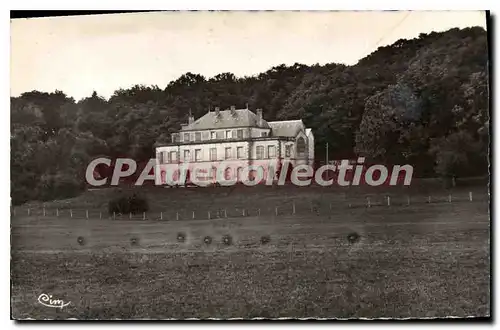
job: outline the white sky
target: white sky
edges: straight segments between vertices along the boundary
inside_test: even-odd
[[[25,19],[11,20],[11,95],[16,96],[24,92],[35,90],[50,92],[58,89],[77,99],[90,96],[93,90],[108,98],[117,88],[127,88],[136,84],[157,85],[162,88],[186,72],[199,73],[208,78],[223,72],[231,72],[238,76],[253,75],[283,63],[289,65],[296,63],[311,64],[339,63],[353,64],[380,46],[390,44],[399,39],[416,37],[421,33],[446,30],[455,27],[481,26],[486,29],[486,15],[484,11],[342,12],[160,12]]]

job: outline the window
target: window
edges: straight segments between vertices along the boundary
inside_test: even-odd
[[[263,159],[264,157],[264,147],[262,146],[257,146],[256,149],[256,159]]]
[[[261,132],[261,137],[267,137],[268,136],[267,132]]]
[[[201,132],[196,132],[195,135],[195,141],[201,141]]]
[[[241,129],[237,130],[237,137],[238,139],[242,139],[243,137],[243,131],[244,130]]]
[[[216,132],[210,132],[211,135],[211,139],[216,139]]]
[[[224,179],[227,180],[231,180],[233,175],[232,174],[232,169],[229,167],[227,167],[224,172]]]
[[[233,148],[229,147],[226,147],[225,150],[225,159],[230,159],[231,157],[231,149]]]
[[[159,163],[159,164],[163,164],[164,162],[164,156],[163,152],[159,152],[157,155],[157,156]]]
[[[299,157],[303,157],[305,156],[306,146],[305,140],[303,137],[299,137],[299,138],[297,141],[297,156]]]
[[[291,153],[292,145],[286,145],[285,148],[285,157],[291,157]]]
[[[243,147],[237,147],[237,158],[239,159],[243,159],[244,157],[244,151]]]
[[[268,146],[268,158],[275,158],[276,156],[276,147],[274,146]]]
[[[195,152],[195,161],[201,161],[201,149],[196,149]]]
[[[206,131],[202,133],[202,140],[209,140],[210,138],[210,132],[208,131]]]
[[[229,130],[228,129],[225,133],[225,135],[226,139],[230,139],[231,137],[231,131]]]
[[[189,142],[190,140],[190,134],[188,133],[184,133],[184,142]]]
[[[172,163],[176,162],[177,160],[177,152],[175,151],[171,151],[169,154],[169,162]]]
[[[217,160],[217,149],[215,148],[210,148],[210,160],[213,161]]]
[[[224,137],[224,131],[217,131],[216,134],[216,138],[219,139],[223,139]]]
[[[188,150],[184,150],[184,161],[190,161],[190,151]]]

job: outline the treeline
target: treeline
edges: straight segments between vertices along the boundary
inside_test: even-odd
[[[138,86],[118,90],[107,100],[94,93],[78,102],[59,91],[49,93],[34,91],[11,98],[11,187],[14,204],[30,200],[46,200],[77,195],[85,186],[85,169],[89,161],[97,156],[118,157],[131,157],[141,162],[154,156],[154,146],[169,141],[171,132],[178,130],[187,119],[190,110],[197,118],[216,106],[227,108],[233,105],[252,109],[263,108],[265,120],[303,119],[306,125],[315,131],[316,159],[323,161],[328,141],[330,160],[364,156],[370,161],[388,164],[413,164],[416,176],[474,176],[488,173],[489,122],[488,71],[488,49],[486,32],[480,27],[461,29],[454,29],[441,33],[422,34],[416,39],[400,40],[389,46],[382,47],[353,66],[339,64],[278,66],[256,76],[239,78],[230,73],[222,73],[208,79],[198,74],[186,73],[163,89],[156,86]]]

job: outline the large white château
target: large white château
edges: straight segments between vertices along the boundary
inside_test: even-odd
[[[224,167],[224,176],[228,179],[243,181],[245,173],[244,168],[261,166],[267,176],[271,168],[274,176],[282,163],[286,160],[293,166],[302,165],[313,165],[314,159],[314,137],[311,129],[306,128],[302,120],[266,121],[263,117],[263,109],[257,109],[255,113],[247,109],[236,109],[233,105],[230,109],[210,111],[196,120],[190,114],[188,123],[181,125],[180,131],[171,135],[171,143],[156,147],[156,176],[157,184],[166,184],[168,179],[167,173],[175,173],[183,163],[188,163],[189,172],[195,167],[207,169],[205,173],[208,180],[215,178],[215,170],[222,162]]]

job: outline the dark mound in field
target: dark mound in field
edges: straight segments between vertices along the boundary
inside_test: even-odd
[[[118,196],[109,201],[108,208],[109,214],[136,214],[146,212],[150,209],[146,198],[139,196],[135,193],[131,196]]]
[[[270,241],[271,240],[269,235],[265,235],[261,237],[260,241],[262,245],[268,244]]]
[[[186,238],[186,237],[185,233],[181,232],[180,231],[177,235],[177,241],[181,243],[185,242]]]
[[[232,243],[232,237],[229,235],[224,235],[222,238],[222,243],[225,245],[231,245]]]
[[[81,245],[84,245],[85,244],[85,240],[84,237],[80,236],[77,238],[77,242]]]
[[[349,242],[350,243],[355,243],[360,240],[360,235],[358,233],[354,232],[349,234],[348,233],[347,239]]]
[[[212,242],[212,238],[210,236],[206,236],[204,239],[204,243],[207,245],[210,245]]]
[[[135,246],[139,244],[139,242],[138,238],[134,238],[136,237],[130,239],[130,241],[131,245],[134,246]]]

